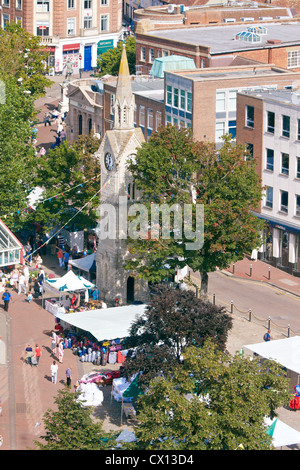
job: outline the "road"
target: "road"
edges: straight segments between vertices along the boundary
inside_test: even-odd
[[[234,312],[240,311],[246,314],[251,309],[252,314],[256,319],[264,321],[266,325],[270,316],[271,323],[286,330],[289,324],[293,335],[300,334],[300,297],[296,296],[269,284],[258,281],[237,278],[219,271],[209,274],[208,291],[209,299],[212,300],[214,294],[216,304],[226,306],[230,311],[232,301],[234,305]],[[192,281],[199,285],[199,277],[195,272],[191,277]]]

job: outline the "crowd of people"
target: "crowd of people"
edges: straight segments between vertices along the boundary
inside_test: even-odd
[[[65,142],[66,138],[66,132],[64,126],[65,120],[67,116],[68,112],[61,113],[56,107],[53,111],[47,112],[45,113],[44,118],[44,126],[46,127],[47,125],[52,126],[52,123],[56,125],[57,125],[57,129],[55,138],[55,142],[52,143],[50,148],[53,149],[62,143]],[[39,153],[40,157],[46,154],[46,151],[44,147],[41,147]]]

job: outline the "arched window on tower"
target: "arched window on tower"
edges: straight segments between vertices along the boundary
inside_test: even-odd
[[[82,135],[82,116],[81,113],[78,117],[78,135]]]

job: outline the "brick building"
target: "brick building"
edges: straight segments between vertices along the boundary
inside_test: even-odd
[[[257,171],[265,188],[265,192],[261,205],[256,215],[266,222],[262,245],[259,249],[260,258],[295,275],[300,276],[300,89],[293,90],[294,86],[289,90],[270,90],[250,91],[246,93],[237,93],[237,143],[250,145],[257,164]]]
[[[2,6],[0,19],[2,28],[10,22],[20,21],[23,28],[30,33],[41,37],[41,43],[47,46],[50,53],[49,65],[54,67],[55,72],[61,72],[68,58],[71,62],[75,73],[79,73],[79,69],[90,70],[97,66],[97,55],[109,48],[114,47],[122,36],[122,0],[2,0]]]
[[[234,54],[246,58],[294,70],[300,70],[300,22],[293,19],[289,21],[278,21],[267,23],[260,22],[259,25],[255,24],[251,21],[241,23],[200,26],[165,29],[144,31],[137,28],[136,33],[137,52],[136,63],[143,73],[149,73],[155,58],[175,54],[193,58],[197,68],[210,67],[214,61],[225,58]],[[258,31],[253,30],[257,26],[261,26]],[[247,35],[249,29],[254,31]]]

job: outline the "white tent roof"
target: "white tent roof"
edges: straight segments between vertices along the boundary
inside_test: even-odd
[[[300,374],[300,336],[293,337],[279,340],[271,340],[271,341],[247,345],[243,347],[246,348],[263,357],[267,359],[273,360],[290,370]]]
[[[75,313],[61,314],[57,314],[56,316],[65,322],[76,327],[89,332],[99,341],[121,338],[128,336],[131,324],[135,319],[138,316],[143,314],[146,306],[144,303],[140,305],[129,305],[103,309],[98,309]]]
[[[78,259],[72,260],[70,260],[69,263],[70,264],[75,267],[83,271],[89,272],[95,260],[95,253],[92,254]]]
[[[49,279],[45,282],[45,286],[49,287],[52,290],[60,291],[65,292],[83,290],[90,288],[95,287],[95,285],[81,276],[77,276],[73,271],[68,271],[65,275],[59,278]]]
[[[265,418],[265,423],[269,428],[275,422],[275,428],[272,437],[272,443],[275,448],[280,447],[298,444],[300,443],[300,432],[292,428],[276,418],[272,420],[269,418]]]

